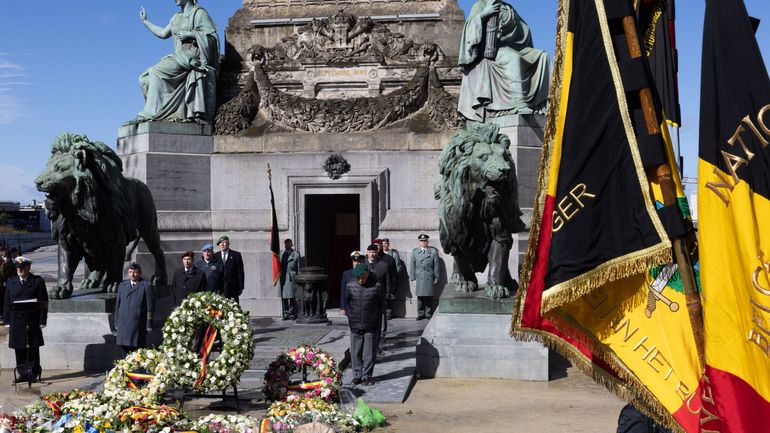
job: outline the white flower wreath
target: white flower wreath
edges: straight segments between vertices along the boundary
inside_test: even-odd
[[[140,349],[131,353],[125,358],[117,362],[114,368],[107,373],[104,385],[104,395],[121,402],[130,402],[134,404],[148,405],[157,403],[164,393],[171,379],[167,359],[162,352],[152,349]],[[146,374],[143,386],[135,386],[131,376],[136,375],[138,370],[145,370],[138,375],[141,380],[142,375]]]
[[[167,320],[163,328],[163,344],[160,349],[170,361],[169,368],[174,381],[178,385],[201,392],[223,389],[238,382],[240,376],[248,367],[254,353],[254,342],[249,323],[249,314],[241,310],[237,303],[232,300],[210,292],[193,293],[186,298],[180,306],[174,310]],[[222,350],[217,357],[207,360],[204,371],[202,367],[203,361],[201,354],[193,352],[193,339],[201,326],[206,326],[216,330],[222,342]]]

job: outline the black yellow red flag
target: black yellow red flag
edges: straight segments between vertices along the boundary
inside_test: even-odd
[[[272,176],[269,164],[268,167],[269,184],[271,208],[271,220],[270,229],[271,233],[270,238],[270,248],[272,260],[272,277],[274,287],[278,282],[281,275],[280,259],[279,255],[280,251],[279,233],[278,229],[277,218],[274,195],[272,185]]]
[[[702,64],[698,192],[699,240],[706,351],[706,370],[701,415],[702,431],[737,432],[743,433],[767,431],[770,424],[770,262],[770,231],[765,224],[770,218],[770,152],[767,147],[770,140],[770,80],[754,34],[754,28],[742,0],[708,0],[706,4]]]
[[[640,34],[646,56],[647,55],[651,73],[668,123],[677,127],[681,126],[681,113],[679,100],[678,77],[678,57],[675,26],[676,12],[675,0],[639,0],[637,4],[637,12]]]
[[[514,334],[543,341],[569,358],[576,366],[656,420],[679,431],[698,432],[698,415],[688,412],[687,405],[697,394],[701,371],[678,267],[672,262],[671,239],[686,235],[687,208],[673,159],[670,139],[638,31],[632,2],[623,0],[560,0],[554,77],[530,239],[523,268],[513,323]],[[651,167],[668,167],[673,179],[675,200],[664,200],[661,187],[646,177]]]

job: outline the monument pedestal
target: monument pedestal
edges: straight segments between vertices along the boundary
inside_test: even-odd
[[[112,332],[112,314],[115,304],[115,294],[103,294],[98,291],[77,291],[71,299],[50,301],[47,325],[43,330],[44,346],[40,347],[41,363],[44,373],[48,370],[103,371],[111,369],[115,361],[123,357],[121,348],[115,345],[115,338]],[[4,369],[12,368],[16,365],[14,349],[8,348],[7,334],[0,341],[0,364]]]
[[[484,297],[483,292],[463,293],[449,292],[452,288],[448,287],[441,297],[438,309],[425,329],[417,346],[417,372],[421,377],[488,378],[541,381],[548,381],[548,349],[539,343],[518,341],[509,336],[511,313],[514,303],[514,298],[495,300]]]

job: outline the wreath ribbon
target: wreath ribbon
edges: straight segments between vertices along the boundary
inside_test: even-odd
[[[122,410],[119,414],[119,417],[128,416],[134,421],[140,420],[146,416],[151,416],[161,411],[156,409],[139,406],[132,406]],[[164,406],[164,410],[174,414],[180,413],[175,409],[171,407]]]
[[[218,332],[219,331],[210,324],[207,328],[205,333],[201,350],[201,371],[199,376],[194,385],[195,386],[200,385],[203,381],[207,372],[207,360],[216,339]],[[213,308],[209,305],[206,309],[206,313],[213,317],[218,318],[222,318],[222,312]]]
[[[128,378],[127,382],[127,386],[131,389],[139,389],[133,381],[147,381],[152,379],[156,376],[150,374],[138,373],[134,372],[130,372],[126,374]]]
[[[314,382],[301,382],[303,383],[289,385],[287,388],[290,390],[308,390],[317,388],[321,387],[324,383],[323,381],[316,381]]]

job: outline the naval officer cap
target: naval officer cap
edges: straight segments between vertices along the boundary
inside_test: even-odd
[[[219,245],[224,241],[230,242],[229,241],[229,237],[225,235],[222,235],[218,240],[216,244]]]
[[[18,268],[29,266],[33,263],[31,260],[23,256],[18,256],[14,261],[15,267]]]
[[[421,234],[418,236],[418,240],[422,241],[423,240],[428,240],[429,238],[430,237],[426,234]]]
[[[203,246],[201,249],[202,252],[205,251],[213,250],[213,245],[210,243],[208,243],[204,245]]]

